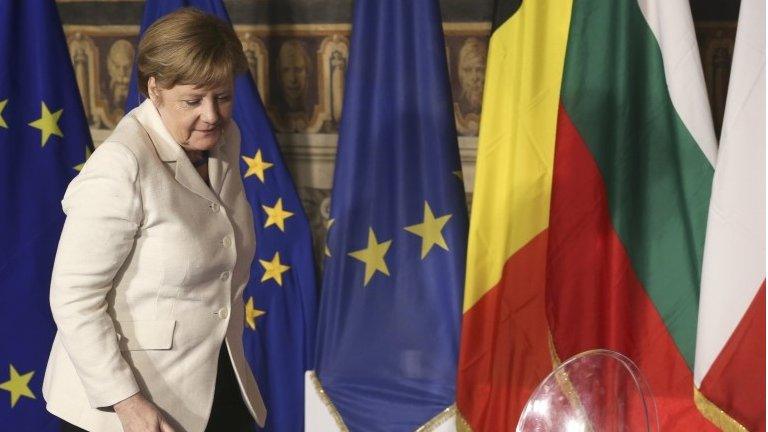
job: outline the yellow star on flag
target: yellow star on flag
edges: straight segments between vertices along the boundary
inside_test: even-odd
[[[335,219],[329,219],[326,226],[327,230],[326,235],[326,242],[324,252],[327,257],[331,257],[331,254],[329,249],[327,245],[327,238],[328,232],[335,221]]]
[[[263,184],[264,182],[264,173],[266,169],[271,168],[274,164],[264,161],[262,157],[261,150],[259,149],[253,158],[242,156],[242,158],[248,166],[248,170],[244,176],[244,179],[255,174]]]
[[[41,146],[43,147],[46,145],[47,141],[52,134],[63,138],[63,134],[58,125],[59,118],[62,116],[63,108],[53,113],[50,112],[47,106],[44,102],[41,102],[41,118],[29,123],[29,125],[40,130],[41,132]]]
[[[268,217],[265,223],[264,228],[268,227],[272,225],[276,225],[283,233],[285,230],[285,219],[292,217],[294,213],[283,210],[282,198],[279,198],[274,206],[270,207],[263,205],[262,206]]]
[[[86,146],[85,153],[85,160],[83,163],[79,164],[73,168],[77,171],[80,172],[84,166],[85,163],[91,155],[93,152],[90,147],[91,146]]]
[[[34,374],[34,370],[21,376],[12,364],[10,366],[10,379],[7,381],[0,384],[0,389],[10,392],[11,398],[11,407],[13,408],[22,395],[33,399],[36,399],[29,387],[29,382]]]
[[[280,262],[280,257],[279,252],[276,252],[272,260],[272,261],[259,260],[262,266],[266,270],[260,282],[264,282],[270,279],[274,279],[278,284],[278,285],[282,286],[282,273],[290,269],[290,266],[284,265]]]
[[[425,200],[424,211],[424,218],[422,223],[405,227],[405,230],[422,237],[421,258],[424,259],[434,245],[438,245],[445,250],[449,250],[441,231],[452,215],[450,214],[435,218],[429,205]]]
[[[247,302],[245,306],[245,317],[247,326],[252,330],[256,330],[256,319],[261,316],[266,314],[266,312],[261,310],[255,309],[253,301],[253,297],[250,297]]]
[[[365,277],[364,286],[366,286],[377,270],[388,276],[389,276],[388,268],[384,258],[391,245],[392,239],[378,244],[373,228],[369,228],[368,241],[367,248],[352,252],[348,254],[354,258],[365,263]]]
[[[4,100],[0,101],[0,127],[4,128],[8,128],[7,124],[2,116],[2,114],[8,102],[8,98]]]

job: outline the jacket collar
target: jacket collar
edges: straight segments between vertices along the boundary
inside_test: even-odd
[[[218,143],[210,152],[208,164],[210,187],[206,185],[192,164],[182,148],[174,139],[163,123],[159,113],[150,99],[145,99],[132,113],[148,134],[157,152],[159,158],[164,162],[175,162],[175,177],[178,182],[194,193],[213,202],[219,202],[218,196],[221,190],[225,176],[229,168],[224,150],[224,133]]]
[[[132,113],[135,117],[148,133],[160,159],[164,162],[175,162],[186,157],[182,148],[172,137],[170,133],[163,123],[159,113],[150,99],[146,99]]]

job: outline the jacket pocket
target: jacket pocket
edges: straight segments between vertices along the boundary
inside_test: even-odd
[[[139,321],[121,321],[115,323],[118,339],[119,346],[122,351],[149,350],[167,350],[172,348],[173,335],[176,321],[172,320],[143,320]]]

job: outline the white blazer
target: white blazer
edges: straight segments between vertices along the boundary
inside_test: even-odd
[[[248,280],[255,247],[252,211],[246,199],[239,170],[240,132],[232,120],[208,160],[210,188],[203,181],[179,145],[173,139],[149,99],[122,118],[112,135],[94,151],[79,175],[70,184],[62,202],[67,217],[61,235],[52,276],[50,299],[53,316],[58,328],[44,378],[43,391],[49,412],[88,431],[121,432],[120,422],[110,406],[140,391],[155,403],[179,432],[203,432],[211,411],[220,345],[225,338],[245,403],[260,426],[264,424],[266,410],[256,382],[245,359],[242,338],[244,326],[243,290]]]

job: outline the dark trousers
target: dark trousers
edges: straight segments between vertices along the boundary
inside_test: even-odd
[[[250,432],[255,430],[255,423],[242,398],[239,386],[229,358],[225,343],[223,342],[219,355],[217,376],[212,411],[205,432]],[[67,422],[63,421],[62,432],[87,432],[82,429]]]

